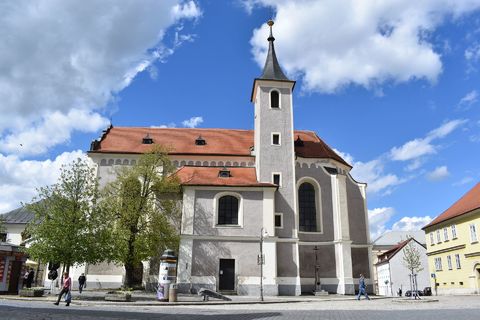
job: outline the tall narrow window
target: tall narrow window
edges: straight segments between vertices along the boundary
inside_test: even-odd
[[[239,199],[233,196],[228,195],[220,198],[218,205],[218,225],[237,225],[238,223]]]
[[[452,270],[452,260],[450,255],[447,256],[447,261],[448,269],[451,270]]]
[[[434,235],[432,231],[430,234],[430,239],[431,245],[434,245],[435,244],[434,239]]]
[[[280,106],[280,96],[278,91],[274,90],[273,89],[270,93],[270,107],[273,108],[279,108]]]
[[[278,133],[272,133],[272,145],[279,145],[281,144],[280,139],[280,134]]]
[[[437,239],[437,243],[440,243],[441,241],[441,237],[440,230],[436,230]]]
[[[460,255],[459,254],[455,254],[456,263],[456,267],[457,269],[461,269]]]
[[[457,238],[456,229],[456,225],[452,225],[451,227],[452,239],[456,239]]]
[[[298,193],[299,201],[299,230],[307,232],[313,232],[317,231],[317,223],[316,200],[315,189],[313,185],[309,183],[305,182],[300,185]]]
[[[273,184],[277,185],[277,186],[281,187],[282,183],[281,178],[281,174],[277,173],[274,173],[272,176]]]
[[[449,240],[448,233],[448,229],[445,227],[443,231],[444,231],[444,241],[448,241]]]
[[[436,272],[437,271],[442,271],[442,264],[441,257],[438,257],[434,259],[435,263]]]
[[[476,229],[476,225],[474,224],[470,224],[470,230],[471,242],[474,243],[472,242],[476,242],[478,241],[477,236]]]

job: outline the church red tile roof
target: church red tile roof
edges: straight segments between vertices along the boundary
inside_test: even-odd
[[[226,168],[230,173],[230,177],[220,177],[219,172],[224,169],[221,167],[206,167],[184,166],[177,171],[175,175],[179,178],[181,185],[204,186],[215,186],[260,187],[277,187],[276,185],[269,183],[263,183],[257,182],[257,180],[255,168],[237,167]]]
[[[425,229],[427,228],[445,221],[468,213],[476,209],[480,209],[480,183],[476,185],[464,195],[456,202],[454,204],[424,227],[421,229]]]
[[[190,155],[251,156],[250,150],[254,143],[254,130],[220,129],[160,128],[130,127],[110,127],[104,134],[100,141],[93,141],[90,153],[129,153],[138,154],[147,152],[152,146],[148,144],[142,144],[142,139],[149,135],[155,144],[160,144],[168,147],[172,150],[168,154],[177,155]],[[297,156],[307,158],[328,158],[336,160],[350,167],[352,167],[336,153],[312,131],[295,131],[294,139],[300,138],[303,142],[303,146],[296,146],[295,149]],[[196,145],[195,140],[200,136],[206,141],[206,145]]]

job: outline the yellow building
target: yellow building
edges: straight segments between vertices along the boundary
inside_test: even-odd
[[[438,294],[480,294],[480,182],[461,198],[445,211],[423,228],[426,234],[428,260],[432,290],[438,289]]]

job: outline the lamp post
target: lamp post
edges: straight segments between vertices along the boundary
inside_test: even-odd
[[[264,228],[264,227],[261,228],[260,241],[260,254],[257,259],[257,262],[260,266],[260,300],[264,302],[263,287],[263,266],[265,262],[263,251],[263,243],[264,239],[268,237],[268,234]]]
[[[319,292],[321,291],[321,287],[320,283],[319,274],[318,255],[318,250],[319,250],[317,246],[315,246],[313,250],[314,250],[315,256],[315,288],[314,292]]]

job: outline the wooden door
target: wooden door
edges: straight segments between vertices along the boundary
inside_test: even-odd
[[[9,282],[8,287],[8,293],[11,294],[18,294],[19,278],[20,280],[22,265],[22,261],[10,261],[11,267]]]

